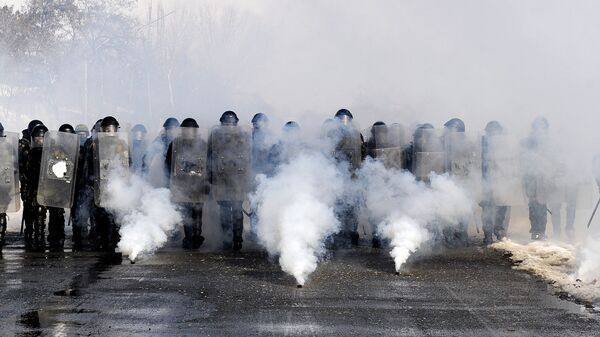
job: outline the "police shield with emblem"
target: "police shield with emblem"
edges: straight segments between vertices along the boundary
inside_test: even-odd
[[[210,188],[207,172],[207,142],[200,137],[200,133],[198,128],[190,127],[180,127],[178,136],[175,137],[172,143],[170,185],[173,201],[179,203],[187,203],[200,204],[206,201]]]
[[[243,201],[248,191],[249,178],[250,152],[250,141],[249,134],[243,130],[240,126],[227,125],[225,126],[219,126],[212,130],[211,137],[211,145],[212,185],[214,192],[214,197],[216,201]]]
[[[95,175],[94,188],[94,198],[96,206],[101,207],[105,207],[106,203],[106,198],[107,186],[111,179],[118,177],[127,178],[129,173],[129,157],[128,134],[123,132],[97,132],[95,143],[94,160]]]
[[[20,207],[19,187],[18,144],[18,134],[14,133],[2,133],[0,135],[0,213],[13,212],[17,212]]]
[[[370,128],[369,137],[366,144],[367,148],[367,154],[373,158],[382,162],[387,169],[402,169],[403,161],[403,149],[401,145],[401,135],[397,134],[398,129],[389,127],[384,122],[377,122]]]
[[[444,151],[442,141],[438,131],[433,128],[429,123],[418,127],[415,131],[413,136],[412,155],[412,172],[418,180],[429,182],[429,176],[432,172],[439,174],[443,173],[444,169]]]
[[[43,206],[61,208],[70,208],[73,203],[75,184],[75,174],[77,167],[79,148],[79,138],[77,134],[54,131],[47,131],[44,136],[44,143],[42,153],[42,158],[37,195],[37,203]]]

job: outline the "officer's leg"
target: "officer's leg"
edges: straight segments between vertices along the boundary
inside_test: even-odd
[[[183,220],[184,236],[182,244],[183,249],[192,249],[193,233],[192,205],[188,204],[181,204],[181,212]]]
[[[350,229],[350,236],[351,244],[354,246],[358,246],[359,242],[359,235],[358,228],[359,226],[358,213],[355,205],[349,205],[348,208],[348,218]]]
[[[232,216],[233,218],[231,202],[224,201],[219,202],[220,208],[220,219],[223,235],[223,249],[227,250],[232,247],[232,235],[233,221]]]
[[[23,216],[25,227],[24,233],[25,235],[25,249],[30,250],[34,248],[33,235],[34,231],[33,226],[33,219],[34,219],[31,205],[30,204],[28,199],[24,204],[23,209]]]
[[[242,249],[243,235],[243,215],[242,202],[238,201],[234,201],[232,204],[232,222],[233,250],[238,251]]]
[[[562,232],[562,216],[561,211],[562,205],[561,203],[557,203],[555,204],[551,204],[550,203],[549,208],[552,212],[551,219],[553,227],[553,237],[558,238],[561,236]]]
[[[83,240],[83,229],[84,224],[82,221],[82,215],[80,209],[82,205],[77,205],[71,208],[72,228],[73,251],[78,251],[82,250],[83,246],[82,240]]]
[[[576,214],[576,202],[575,200],[571,200],[567,202],[566,217],[566,230],[567,236],[569,240],[573,240],[574,238],[575,232],[574,225]]]
[[[51,250],[55,250],[58,251],[63,249],[64,245],[65,234],[64,230],[65,224],[64,209],[60,208],[49,208],[49,221],[48,225],[49,229],[48,241]]]
[[[0,253],[6,242],[5,241],[5,236],[7,228],[7,214],[5,213],[0,213]]]
[[[109,250],[110,232],[111,230],[108,217],[107,211],[103,208],[97,208],[95,218],[96,216],[96,232],[98,233],[99,243],[99,248],[102,250]]]
[[[483,229],[484,237],[483,243],[486,245],[491,244],[493,241],[494,217],[495,218],[497,208],[492,205],[486,205],[482,207],[482,225]]]
[[[499,241],[506,237],[507,230],[508,224],[510,217],[510,206],[497,206],[493,208],[495,208],[494,229],[494,233]]]
[[[34,216],[35,216],[33,225],[34,229],[34,249],[41,251],[44,251],[46,246],[45,240],[46,214],[46,208],[39,206],[34,206]]]
[[[531,224],[531,231],[532,238],[537,240],[545,238],[545,229],[547,221],[546,206],[545,204],[542,204],[532,200],[529,204],[529,216]]]
[[[120,224],[116,221],[116,217],[112,213],[108,212],[109,225],[108,227],[110,228],[109,235],[109,250],[110,252],[114,252],[116,247],[117,247],[120,240],[120,232],[119,234]]]
[[[192,241],[192,249],[198,249],[203,243],[205,238],[201,235],[202,233],[202,216],[203,204],[195,204],[192,209],[193,230]]]

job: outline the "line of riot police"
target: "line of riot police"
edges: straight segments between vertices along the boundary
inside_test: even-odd
[[[177,203],[182,214],[184,232],[183,249],[198,249],[206,239],[202,236],[202,210],[209,197],[213,197],[219,206],[224,248],[239,251],[242,247],[244,227],[244,212],[250,217],[251,235],[255,233],[257,219],[254,210],[248,213],[241,207],[257,174],[272,176],[280,164],[289,160],[288,144],[272,135],[267,116],[260,113],[253,117],[251,135],[238,125],[239,119],[233,111],[227,111],[220,117],[220,125],[212,129],[207,137],[201,134],[199,124],[192,118],[184,119],[181,124],[174,118],[167,119],[159,136],[151,143],[146,142],[147,129],[142,125],[135,125],[129,132],[121,132],[119,122],[111,115],[97,121],[90,132],[85,125],[72,126],[64,123],[57,131],[51,131],[39,120],[32,120],[19,138],[15,133],[6,133],[0,125],[0,247],[4,246],[8,212],[16,212],[23,202],[22,228],[26,249],[40,251],[46,250],[46,226],[48,230],[47,240],[50,251],[63,251],[65,238],[65,221],[73,226],[73,250],[82,250],[85,246],[104,251],[114,251],[119,239],[119,225],[107,205],[107,191],[115,174],[123,177],[134,174],[146,177],[153,175],[160,185],[170,188],[173,202]],[[466,136],[464,123],[456,118],[449,120],[441,131],[426,123],[417,125],[410,138],[404,125],[396,123],[389,125],[379,120],[368,129],[366,140],[354,122],[352,112],[342,109],[323,125],[322,136],[333,144],[332,157],[349,172],[352,180],[366,157],[381,161],[387,169],[410,171],[418,181],[428,184],[431,173],[447,174],[472,193],[481,202],[484,244],[505,237],[516,190],[522,187],[528,200],[532,239],[544,239],[549,206],[560,215],[560,204],[547,206],[547,172],[536,170],[537,166],[525,170],[524,178],[517,170],[517,159],[511,154],[520,153],[526,160],[550,160],[544,150],[548,122],[542,118],[534,122],[530,136],[520,144],[514,144],[506,136],[501,125],[495,121],[488,123],[480,142]],[[341,231],[332,238],[330,243],[336,247],[350,247],[359,243],[359,202],[348,195],[336,201],[336,214],[342,225]],[[450,245],[464,245],[468,243],[467,223],[445,228],[439,235]],[[567,234],[572,235],[575,204],[571,196],[567,210]],[[290,120],[283,129],[289,138],[299,130],[298,124]],[[382,243],[374,230],[372,247],[381,247]],[[560,229],[560,216],[552,221]],[[65,209],[69,209],[70,219],[65,220]],[[151,167],[160,167],[154,174]]]

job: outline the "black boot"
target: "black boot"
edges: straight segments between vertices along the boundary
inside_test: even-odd
[[[5,236],[7,228],[7,217],[6,213],[2,213],[1,215],[0,213],[0,254],[2,251],[2,249],[5,245],[6,244],[5,240]]]

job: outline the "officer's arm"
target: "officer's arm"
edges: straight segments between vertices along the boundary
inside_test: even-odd
[[[208,140],[207,153],[207,174],[209,183],[212,184],[213,182],[213,164],[212,166],[213,161],[212,140],[213,134],[212,136],[212,132],[209,136]]]
[[[366,158],[367,153],[367,149],[365,141],[363,136],[361,132],[360,136],[361,142],[361,161],[364,161]]]
[[[165,169],[167,176],[168,180],[169,179],[171,178],[172,162],[172,142],[170,142],[168,146],[168,147],[165,158]]]

